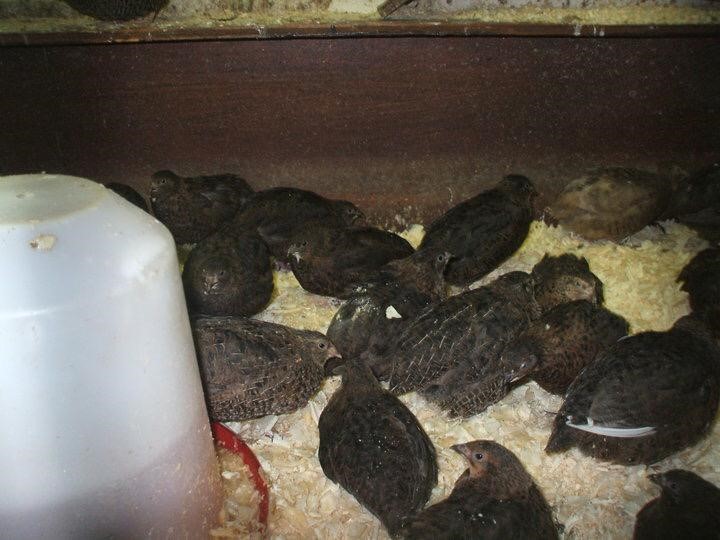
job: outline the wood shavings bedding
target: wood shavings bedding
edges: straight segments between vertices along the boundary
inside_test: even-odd
[[[250,474],[241,456],[220,447],[217,451],[225,495],[226,499],[221,510],[221,526],[211,530],[210,537],[214,539],[224,539],[241,537],[250,540],[259,540],[263,538],[262,527],[258,519],[260,499],[260,495],[249,479]]]
[[[648,25],[713,24],[720,18],[720,11],[707,1],[686,5],[669,0],[642,1],[638,0],[620,0],[613,2],[598,0],[582,2],[575,0],[540,2],[515,0],[478,3],[461,2],[456,5],[432,2],[424,2],[419,13],[417,9],[407,9],[404,18],[458,21],[470,20],[491,23],[537,24],[575,24],[579,33],[583,25]],[[163,31],[215,28],[270,27],[285,24],[301,23],[328,24],[378,21],[379,16],[376,9],[383,0],[283,0],[271,2],[256,2],[241,0],[174,0],[152,20],[151,28]],[[117,31],[117,23],[96,20],[80,15],[68,6],[55,0],[0,0],[0,32],[20,33],[77,31],[84,32]],[[122,28],[145,29],[149,26],[147,18],[122,23]],[[600,26],[597,31],[601,37],[604,29]]]
[[[574,450],[558,455],[547,456],[543,450],[549,435],[552,420],[562,401],[532,382],[515,389],[506,398],[479,415],[466,419],[448,419],[441,410],[414,392],[401,398],[418,418],[437,448],[440,475],[429,503],[444,499],[465,467],[465,461],[448,447],[453,444],[479,438],[494,439],[515,452],[542,488],[559,522],[564,525],[563,538],[630,538],[637,511],[659,492],[646,478],[647,466],[626,467],[599,462]],[[338,376],[328,380],[306,407],[292,414],[230,424],[244,438],[259,458],[271,488],[270,537],[279,539],[314,538],[382,539],[389,537],[378,521],[348,494],[324,476],[317,457],[319,438],[317,425],[320,412],[340,383]],[[554,255],[569,252],[587,257],[591,268],[605,284],[606,307],[626,317],[633,333],[648,330],[665,330],[689,310],[686,296],[675,280],[682,267],[706,245],[688,228],[672,223],[663,224],[666,234],[659,229],[645,229],[621,245],[608,242],[588,242],[564,230],[534,222],[522,248],[496,271],[474,286],[493,280],[497,275],[513,270],[529,270],[547,253]],[[324,332],[340,302],[303,292],[290,272],[278,272],[276,284],[279,290],[270,306],[257,318]],[[652,467],[654,471],[681,467],[692,470],[720,485],[720,423],[716,422],[711,434],[699,444]],[[422,227],[414,226],[402,233],[415,247],[422,237]]]

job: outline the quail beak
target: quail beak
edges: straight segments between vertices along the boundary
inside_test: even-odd
[[[324,372],[325,376],[342,375],[344,371],[345,367],[344,361],[341,357],[337,356],[336,357],[332,357],[327,360],[324,365]]]
[[[300,262],[301,258],[302,258],[296,245],[291,245],[287,253],[288,258],[292,257],[295,258],[296,262]]]
[[[325,376],[329,376],[341,374],[342,373],[336,372],[336,368],[344,366],[344,361],[341,354],[333,344],[329,344],[327,351],[327,356],[324,365],[324,370]]]
[[[328,349],[328,357],[331,358],[337,358],[342,359],[342,356],[335,346],[331,344]]]
[[[522,366],[512,373],[509,382],[511,385],[526,377],[530,373],[531,373],[536,363],[533,358],[533,361],[529,361],[525,362]]]
[[[208,292],[212,291],[216,288],[218,284],[218,280],[215,278],[210,277],[206,277],[205,279],[204,277],[204,288],[206,292]]]
[[[534,189],[529,193],[529,198],[530,208],[533,218],[539,220],[544,220],[544,216],[545,210],[540,208],[539,205],[540,201],[539,197],[539,193]]]
[[[361,213],[358,213],[353,215],[352,225],[355,226],[365,226],[367,225],[367,221],[365,215]]]
[[[452,445],[450,448],[461,455],[468,459],[469,459],[471,453],[469,449],[466,444],[455,444],[457,445]]]
[[[503,378],[507,385],[513,384],[519,380],[523,377],[523,373],[521,369],[513,369],[506,373]]]

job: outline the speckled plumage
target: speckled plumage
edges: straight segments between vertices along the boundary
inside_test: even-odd
[[[64,1],[81,13],[103,20],[118,21],[124,21],[134,19],[145,16],[151,13],[157,13],[166,6],[169,0],[66,0]]]
[[[277,187],[256,193],[242,211],[238,213],[232,222],[232,228],[241,231],[255,230],[265,241],[274,257],[280,262],[288,262],[288,251],[293,236],[304,230],[310,223],[320,221],[328,226],[345,227],[362,224],[365,216],[355,205],[347,201],[329,199],[310,191],[285,187]]]
[[[580,300],[556,306],[531,323],[528,328],[507,345],[501,356],[501,362],[511,365],[524,358],[535,365],[528,375],[544,389],[555,394],[563,394],[584,367],[590,363],[600,351],[606,349],[628,333],[629,325],[623,318],[586,300]]]
[[[539,314],[532,298],[532,283],[529,275],[522,272],[511,272],[500,277],[491,284],[447,299],[426,309],[406,325],[388,349],[381,355],[364,358],[379,377],[389,379],[391,392],[399,394],[421,389],[436,383],[439,378],[464,363],[482,367],[493,355],[498,355],[509,332],[523,328],[533,315]]]
[[[681,289],[688,293],[690,305],[695,315],[704,320],[712,330],[716,337],[720,339],[720,248],[710,248],[700,252],[687,264],[678,277],[678,281],[683,283]]]
[[[548,220],[558,223],[589,240],[605,239],[620,240],[650,224],[664,211],[669,202],[671,194],[671,184],[669,180],[659,175],[635,169],[619,167],[607,167],[593,170],[567,184],[556,200],[546,212]]]
[[[391,260],[375,272],[369,273],[365,281],[361,283],[360,290],[366,290],[377,289],[384,290],[396,288],[409,288],[427,296],[434,302],[441,300],[446,294],[446,285],[444,274],[447,267],[451,260],[451,256],[449,252],[424,249],[415,252],[406,257]]]
[[[713,484],[694,473],[684,470],[675,469],[664,473],[648,475],[650,479],[661,487],[662,492],[659,497],[650,501],[638,512],[634,529],[633,540],[720,540],[720,489]]]
[[[424,390],[423,394],[442,408],[452,417],[469,417],[481,413],[489,406],[499,401],[507,395],[516,379],[515,370],[507,370],[499,367],[497,361],[498,352],[496,348],[487,363],[483,366],[471,363],[462,365],[448,372],[435,383]]]
[[[531,273],[535,282],[534,295],[543,312],[562,303],[578,300],[588,300],[601,306],[604,300],[603,293],[603,285],[600,279],[590,271],[589,264],[585,258],[566,253],[557,257],[546,255],[533,268]]]
[[[402,402],[381,387],[367,366],[351,361],[345,363],[342,387],[336,391],[321,414],[319,421],[320,444],[318,454],[321,466],[327,477],[341,486],[356,498],[362,505],[379,518],[391,535],[397,533],[404,521],[423,508],[436,484],[438,471],[435,450],[432,443],[415,417]]]
[[[535,192],[533,185],[527,178],[517,175],[512,175],[504,178],[497,186],[459,204],[448,211],[429,226],[418,249],[447,250],[453,257],[446,271],[446,279],[451,285],[467,285],[479,279],[494,269],[519,248],[527,235],[533,215],[532,202]]]
[[[403,328],[405,324],[431,303],[431,298],[411,287],[393,287],[389,288],[377,289],[353,296],[345,302],[335,314],[327,331],[327,335],[336,345],[344,358],[356,357],[368,351],[378,354],[382,354]]]
[[[370,227],[336,227],[315,223],[294,235],[288,253],[292,270],[300,285],[306,290],[313,293],[341,298],[347,298],[355,293],[360,285],[364,283],[384,265],[394,259],[400,259],[413,254],[414,250],[406,240],[393,233]]]
[[[672,201],[663,217],[668,218],[673,218],[697,231],[700,236],[710,241],[716,242],[720,241],[720,163],[716,163],[692,175],[684,181],[679,183],[672,196]]]
[[[325,362],[339,355],[330,341],[320,332],[298,330],[276,324],[235,317],[211,317],[192,320],[193,333],[211,418],[217,421],[238,421],[267,415],[288,413],[306,405],[309,399],[317,392],[324,378]]]
[[[245,180],[232,174],[191,177],[181,177],[170,171],[159,171],[153,175],[150,190],[150,199],[154,215],[170,230],[177,244],[195,243],[215,232],[225,225],[250,198],[253,192]]]
[[[106,185],[106,187],[119,195],[132,204],[149,213],[149,208],[145,200],[142,195],[129,185],[118,183],[110,183]]]
[[[191,252],[184,266],[182,275],[186,299],[190,312],[204,315],[249,316],[260,312],[270,301],[274,287],[271,261],[269,252],[263,241],[256,234],[240,235],[225,231],[220,231],[201,241]]]
[[[568,389],[565,401],[556,417],[546,451],[550,453],[564,451],[575,445],[584,453],[598,458],[623,464],[653,463],[694,444],[707,434],[717,413],[720,394],[720,350],[701,324],[689,317],[683,317],[667,332],[645,332],[622,339],[601,353],[580,374]]]
[[[353,295],[338,311],[333,318],[327,332],[344,357],[355,357],[367,351],[381,355],[400,332],[406,323],[418,315],[426,306],[441,299],[444,294],[444,282],[443,273],[449,259],[448,253],[430,253],[423,251],[402,259],[393,260],[380,269],[378,273],[360,287],[364,292]]]
[[[451,447],[467,458],[470,466],[457,481],[451,494],[443,501],[427,508],[405,524],[401,532],[403,538],[418,540],[486,539],[490,540],[523,539],[552,540],[558,537],[551,510],[542,493],[517,457],[504,447],[492,441],[473,441]]]

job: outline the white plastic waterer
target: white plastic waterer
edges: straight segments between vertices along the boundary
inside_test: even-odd
[[[166,538],[205,537],[215,522],[222,498],[221,487],[183,293],[174,242],[164,225],[97,183],[74,177],[54,175],[0,176],[0,525],[0,538],[135,538],[148,536]]]

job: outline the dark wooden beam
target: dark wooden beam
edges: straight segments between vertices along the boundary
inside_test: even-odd
[[[666,169],[674,164],[690,170],[720,157],[720,37],[702,37],[586,39],[511,37],[378,38],[369,39],[235,40],[83,46],[0,47],[0,174],[45,170],[89,177],[105,182],[124,180],[146,191],[151,172],[168,167],[182,174],[232,172],[244,175],[257,189],[282,184],[314,189],[325,194],[354,200],[370,212],[387,219],[399,213],[423,219],[495,182],[503,173],[528,173],[548,199],[570,178],[589,166],[614,164]]]

